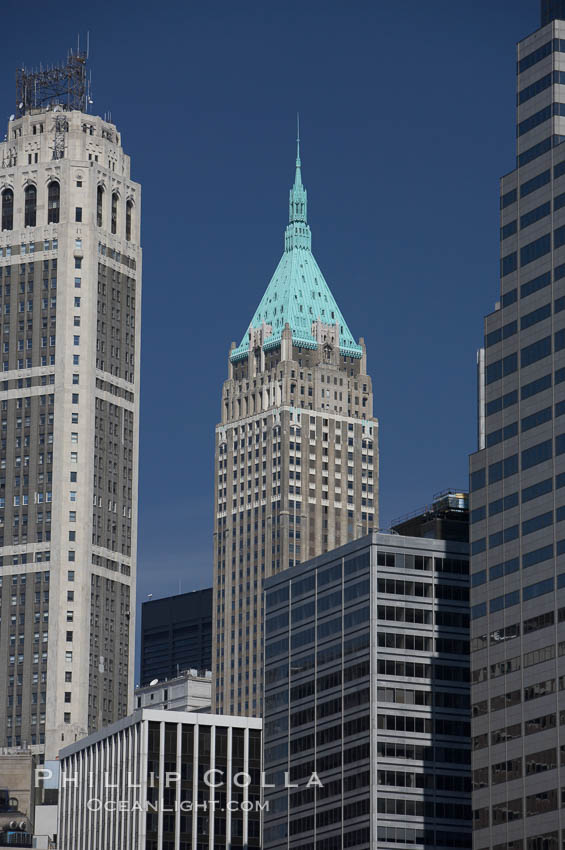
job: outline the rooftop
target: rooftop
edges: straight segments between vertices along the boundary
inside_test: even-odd
[[[250,342],[250,330],[263,328],[264,350],[280,347],[283,328],[288,324],[292,332],[293,345],[316,350],[318,345],[313,324],[318,321],[326,325],[339,326],[339,343],[341,355],[362,358],[363,349],[355,341],[327,283],[311,251],[311,232],[307,220],[307,192],[302,183],[300,151],[300,144],[298,138],[294,185],[290,191],[289,206],[289,223],[285,232],[284,252],[271,280],[256,310],[249,327],[239,345],[230,352],[230,360],[234,362],[248,357]]]

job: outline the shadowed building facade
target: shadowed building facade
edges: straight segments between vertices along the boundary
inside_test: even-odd
[[[363,339],[356,343],[311,251],[311,235],[307,220],[307,194],[302,182],[300,157],[297,151],[295,180],[291,192],[283,255],[239,347],[233,342],[228,361],[228,377],[222,388],[221,420],[216,429],[214,563],[214,709],[223,713],[261,715],[263,634],[262,585],[264,578],[363,535],[378,525],[378,423],[373,417],[373,398]]]
[[[263,770],[266,778],[263,841],[264,850],[329,850],[398,847],[471,848],[469,666],[468,543],[377,533],[355,541],[269,579],[265,584],[265,681]],[[315,770],[322,786],[307,785]],[[290,780],[284,788],[285,773]]]
[[[479,354],[479,449],[471,458],[470,530],[471,550],[471,635],[474,846],[477,850],[558,850],[565,840],[563,809],[565,794],[563,727],[565,716],[565,144],[565,21],[554,19],[517,44],[517,167],[501,179],[501,286],[499,302],[485,320],[485,347]],[[562,4],[552,4],[554,14],[564,14]]]
[[[178,677],[180,673],[193,668],[200,672],[212,670],[212,588],[205,589],[144,602],[142,605],[141,624],[140,682],[142,687],[156,678],[160,680]]]

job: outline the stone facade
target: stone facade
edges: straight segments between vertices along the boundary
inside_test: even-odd
[[[237,350],[233,342],[228,363],[228,377],[222,388],[221,421],[216,428],[215,472],[213,705],[218,712],[261,716],[263,632],[262,583],[271,575],[363,535],[378,526],[378,423],[373,417],[373,397],[363,340],[355,344],[310,250],[310,230],[305,220],[306,205],[298,158],[295,185],[291,191],[290,220],[285,237],[285,252],[243,342]]]
[[[2,614],[0,633],[0,661],[5,677],[0,700],[0,745],[17,746],[27,743],[44,747],[48,758],[55,758],[60,747],[127,713],[133,694],[141,279],[141,250],[139,246],[140,186],[130,179],[130,160],[122,148],[120,134],[113,124],[80,111],[34,110],[9,123],[5,142],[0,145],[0,285],[1,289],[0,462],[0,539]]]

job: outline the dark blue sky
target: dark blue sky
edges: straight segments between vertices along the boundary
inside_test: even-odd
[[[296,110],[301,112],[303,177],[308,190],[314,253],[354,335],[366,338],[377,415],[381,425],[381,525],[425,503],[440,488],[467,486],[467,454],[475,449],[475,351],[481,341],[483,315],[491,311],[498,294],[498,178],[514,166],[515,43],[539,26],[538,0],[476,0],[472,4],[447,0],[287,0],[283,2],[98,2],[94,16],[74,0],[48,4],[31,1],[24,16],[15,1],[5,5],[0,91],[5,121],[14,109],[14,71],[17,66],[60,61],[79,33],[90,32],[94,112],[111,111],[132,161],[132,175],[143,185],[143,240],[142,403],[140,469],[139,599],[198,588],[212,582],[213,437],[230,341],[240,339],[281,255],[293,166]]]

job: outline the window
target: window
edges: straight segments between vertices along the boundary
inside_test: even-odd
[[[75,257],[75,269],[81,269],[82,265],[82,258],[80,257]]]
[[[131,242],[132,224],[132,217],[133,203],[130,199],[126,203],[126,240]]]
[[[97,226],[102,228],[103,222],[103,204],[104,190],[102,186],[97,186]]]
[[[9,189],[5,189],[2,193],[2,230],[13,230],[13,211],[14,197],[13,190]]]
[[[82,207],[76,207],[75,210],[75,222],[82,222]]]
[[[118,203],[118,194],[114,192],[111,199],[111,233],[116,235],[117,231],[117,221],[118,215],[117,211]]]
[[[52,180],[48,186],[48,214],[47,223],[58,223],[60,214],[60,185],[58,181]]]
[[[520,253],[520,266],[522,267],[536,260],[547,253],[551,250],[551,234],[548,233],[536,240],[521,248]]]
[[[521,349],[521,367],[524,368],[551,354],[551,336],[548,336],[532,344]]]
[[[37,196],[37,191],[35,186],[31,184],[25,187],[24,196],[24,227],[36,227]]]

